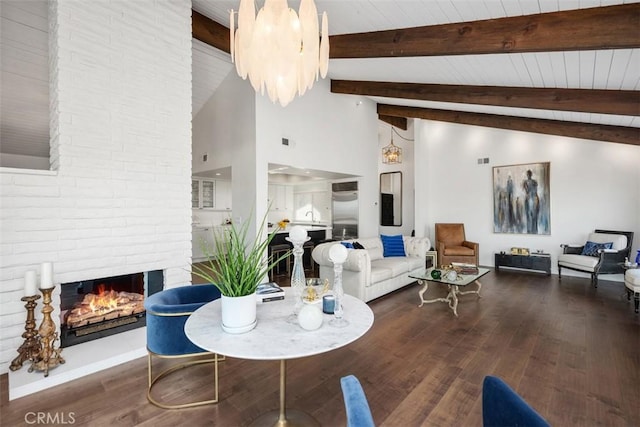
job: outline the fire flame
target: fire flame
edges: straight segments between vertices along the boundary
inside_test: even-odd
[[[98,287],[98,293],[89,303],[90,308],[94,312],[108,312],[113,310],[117,308],[117,299],[118,293],[111,289],[108,291],[106,291],[105,285],[101,284]]]

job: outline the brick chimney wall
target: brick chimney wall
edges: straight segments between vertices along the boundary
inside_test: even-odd
[[[191,2],[171,1],[89,2],[54,0],[49,5],[51,160],[51,171],[0,169],[1,212],[0,279],[0,373],[6,373],[20,343],[26,316],[23,302],[25,270],[39,270],[41,262],[53,261],[55,284],[153,270],[165,270],[165,289],[190,283],[191,237]],[[54,319],[59,320],[59,289],[58,285],[54,294]]]

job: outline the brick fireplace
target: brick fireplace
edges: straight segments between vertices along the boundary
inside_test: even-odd
[[[146,314],[144,308],[144,299],[163,289],[163,271],[151,271],[61,284],[60,311],[60,347],[63,348],[146,326]]]
[[[25,271],[37,270],[43,262],[53,262],[55,287],[52,296],[53,320],[60,328],[61,284],[122,275],[134,272],[163,271],[164,289],[190,284],[191,240],[191,8],[188,2],[106,2],[97,7],[86,2],[48,1],[49,10],[50,171],[0,168],[0,191],[2,195],[2,264],[0,268],[0,317],[2,328],[0,339],[0,373],[9,373],[9,395],[12,400],[146,355],[146,329],[142,327],[63,348],[62,353],[66,363],[51,370],[47,378],[38,372],[28,373],[26,367],[10,373],[9,366],[23,340],[26,312],[23,301]],[[35,311],[38,326],[42,318],[41,299]],[[131,25],[142,20],[144,25]]]

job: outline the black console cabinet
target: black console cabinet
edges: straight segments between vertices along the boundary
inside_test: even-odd
[[[533,256],[517,255],[495,253],[495,267],[496,271],[500,271],[500,267],[507,267],[545,272],[549,276],[551,273],[551,258],[547,253],[539,256],[531,255]]]

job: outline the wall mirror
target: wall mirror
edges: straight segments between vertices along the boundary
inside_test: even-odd
[[[380,173],[380,224],[382,226],[402,226],[402,172],[396,172]]]

